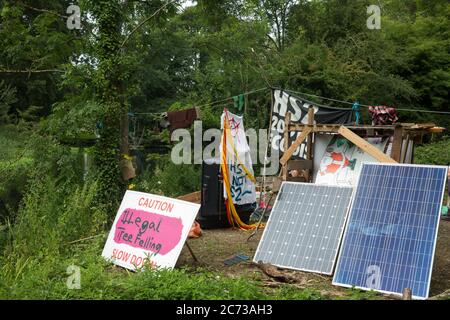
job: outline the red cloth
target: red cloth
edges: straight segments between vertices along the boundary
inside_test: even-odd
[[[398,118],[397,113],[395,108],[383,106],[369,106],[369,113],[371,114],[372,118],[372,125],[386,125],[395,124],[398,120]]]
[[[197,112],[196,108],[190,108],[192,109],[180,110],[182,111],[167,112],[167,117],[170,124],[170,130],[171,132],[176,129],[185,128],[189,128],[192,124],[198,117],[197,116]]]

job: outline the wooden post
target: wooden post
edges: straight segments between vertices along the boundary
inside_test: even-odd
[[[403,141],[403,128],[401,125],[397,125],[394,130],[393,146],[392,147],[391,158],[398,162],[401,162],[401,157]]]
[[[284,152],[285,154],[288,150],[289,146],[289,137],[290,135],[289,126],[291,118],[291,113],[289,112],[287,112],[285,118],[284,138]],[[286,163],[284,163],[282,168],[283,176],[282,174],[283,181],[286,181],[288,176],[287,167]]]
[[[406,288],[403,290],[403,294],[402,299],[405,300],[412,300],[412,290],[410,288]]]
[[[312,132],[308,135],[307,142],[307,160],[312,160],[313,158],[313,134]],[[308,112],[308,125],[312,126],[313,124],[314,126],[314,108],[310,105]],[[312,180],[313,172],[314,168],[310,169],[312,170],[306,170],[306,174],[305,178],[307,182],[311,182]]]
[[[402,149],[400,161],[401,163],[405,163],[407,152],[409,148],[410,140],[410,135],[408,134],[406,138],[405,145],[405,147],[403,151]]]

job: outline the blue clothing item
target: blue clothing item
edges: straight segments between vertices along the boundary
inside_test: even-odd
[[[356,121],[355,119],[356,125],[358,125],[360,124],[360,118],[361,118],[359,110],[360,110],[360,106],[359,102],[356,101],[353,105],[352,108],[352,110],[356,111],[355,112]]]

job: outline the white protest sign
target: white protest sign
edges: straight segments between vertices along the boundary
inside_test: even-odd
[[[133,270],[145,266],[168,268],[174,267],[199,209],[201,205],[160,196],[134,191],[127,191],[123,199],[102,253],[103,257],[115,264]]]

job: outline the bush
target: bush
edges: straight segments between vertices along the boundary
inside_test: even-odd
[[[62,146],[55,140],[40,133],[39,130],[29,130],[25,128],[19,128],[11,126],[4,126],[0,128],[0,148],[2,152],[0,155],[0,184],[0,224],[6,219],[10,219],[14,221],[24,194],[26,194],[30,179],[34,176],[39,176],[46,175],[54,177],[58,181],[60,189],[66,189],[65,184],[69,187],[74,184],[81,184],[83,179],[82,172],[82,156],[79,149]]]
[[[169,159],[165,158],[159,162],[154,171],[148,171],[139,176],[134,183],[138,191],[152,193],[170,197],[174,197],[201,190],[200,189],[200,166],[188,165],[174,165]]]
[[[4,280],[14,282],[19,274],[35,263],[52,263],[67,251],[69,242],[82,238],[98,234],[103,231],[106,220],[106,215],[92,205],[97,186],[95,182],[84,186],[73,184],[70,190],[67,186],[63,187],[56,177],[35,175],[18,213],[15,224],[9,227],[8,234],[9,242],[4,250],[2,273]]]
[[[25,187],[33,164],[33,160],[29,148],[30,146],[26,139],[30,138],[28,132],[13,126],[2,126],[0,129],[0,148],[1,152],[0,157],[0,225],[7,219],[14,218],[17,211],[24,192]]]
[[[432,143],[417,147],[415,151],[415,163],[420,164],[445,165],[450,166],[450,137],[444,137],[443,139],[437,142]]]

